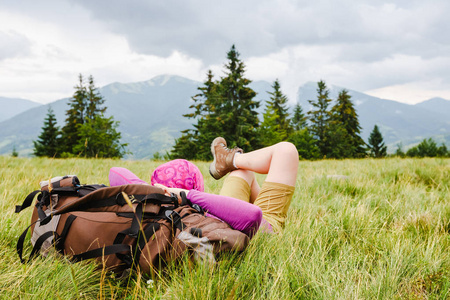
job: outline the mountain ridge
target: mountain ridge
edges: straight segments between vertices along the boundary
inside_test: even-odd
[[[21,113],[22,112],[34,107],[40,106],[41,104],[30,100],[18,98],[14,98],[2,97],[0,95],[0,107],[2,108],[0,111],[0,122],[7,120]]]
[[[133,154],[126,157],[135,159],[150,158],[156,152],[163,153],[171,149],[175,139],[181,135],[180,131],[185,129],[192,128],[192,120],[182,117],[182,115],[190,112],[189,107],[192,103],[191,97],[198,93],[198,88],[203,83],[183,77],[164,74],[145,81],[126,83],[114,82],[98,89],[106,100],[107,116],[114,116],[115,121],[121,121],[118,129],[122,134],[122,142],[128,143]],[[430,99],[419,105],[410,105],[390,100],[377,98],[357,91],[346,89],[352,97],[363,128],[362,137],[366,140],[374,125],[378,124],[384,137],[392,152],[397,143],[403,142],[404,146],[418,142],[423,138],[432,136],[436,137],[437,142],[446,141],[450,144],[450,121],[445,121],[445,116],[439,108],[440,103],[446,107],[450,101],[440,98],[436,100]],[[14,145],[21,155],[30,155],[32,148],[32,141],[36,139],[40,132],[49,106],[54,110],[58,126],[63,126],[68,98],[63,98],[48,104],[31,108],[16,115],[0,123],[3,129],[0,133],[0,154],[10,154]],[[296,100],[301,104],[305,112],[309,109],[308,99],[316,99],[317,95],[316,89],[317,83],[309,82],[299,87]],[[258,111],[261,115],[265,108],[264,100],[270,99],[266,91],[271,91],[271,83],[264,81],[254,81],[250,85],[257,93],[256,100],[262,101]],[[336,99],[337,95],[343,88],[330,84],[330,97]],[[450,116],[450,105],[448,113]]]

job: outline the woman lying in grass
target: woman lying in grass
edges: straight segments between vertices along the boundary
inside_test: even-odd
[[[180,192],[185,192],[187,199],[203,208],[209,215],[220,219],[229,224],[232,228],[243,232],[251,237],[260,228],[269,232],[279,232],[283,228],[292,197],[294,192],[299,160],[296,147],[292,143],[283,142],[244,154],[241,148],[228,149],[224,138],[218,137],[211,143],[211,149],[214,159],[210,166],[210,175],[217,180],[229,173],[223,184],[219,195],[205,193],[202,174],[195,165],[185,160],[174,160],[157,167],[154,171],[151,178],[151,184],[162,188],[167,194],[174,193],[180,196]],[[148,184],[127,169],[115,167],[110,170],[109,178],[111,186],[126,184]],[[261,188],[256,180],[255,173],[268,174]]]

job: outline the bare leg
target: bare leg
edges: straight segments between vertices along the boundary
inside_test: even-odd
[[[234,164],[235,162],[236,167],[242,170],[248,170],[267,175],[266,182],[273,182],[285,184],[291,186],[295,186],[299,160],[297,148],[292,143],[286,142],[280,142],[280,143],[264,148],[247,153],[235,155]]]
[[[279,231],[283,228],[291,201],[295,190],[299,160],[297,148],[292,143],[286,142],[282,142],[269,147],[243,154],[239,148],[228,149],[225,139],[218,137],[211,143],[211,149],[214,159],[210,166],[210,173],[214,179],[218,179],[231,172],[230,176],[225,181],[221,193],[231,193],[235,197],[240,199],[244,198],[262,209],[263,215],[263,220],[267,221],[267,228]],[[267,174],[266,179],[260,190],[256,182],[253,172]],[[241,184],[237,183],[231,184],[236,178]],[[246,185],[243,192],[242,183]]]

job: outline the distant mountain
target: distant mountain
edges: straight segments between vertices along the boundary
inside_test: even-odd
[[[115,121],[121,121],[118,129],[122,134],[122,141],[129,144],[127,149],[133,153],[127,158],[151,158],[155,152],[164,153],[172,148],[175,139],[181,135],[181,130],[191,128],[193,120],[181,116],[192,111],[188,108],[192,103],[191,97],[199,92],[197,88],[203,83],[177,76],[161,75],[148,81],[132,83],[112,83],[100,89],[100,93],[104,96],[107,109],[106,114],[114,116]],[[0,153],[5,154],[11,153],[14,145],[21,155],[31,155],[33,146],[32,141],[38,139],[49,104],[54,110],[59,127],[64,124],[65,112],[68,107],[67,102],[69,98],[65,98],[46,105],[34,108],[24,112],[0,124],[4,130],[0,131]],[[257,100],[266,97],[266,91],[270,90],[270,83],[259,81],[250,85],[257,93]]]
[[[436,97],[416,104],[415,106],[426,109],[432,112],[446,115],[450,120],[450,100],[447,100],[442,98]]]
[[[16,98],[10,98],[0,97],[0,108],[1,106],[0,115],[0,122],[1,122],[21,113],[27,110],[37,106],[41,106],[43,104],[41,104],[28,100]]]
[[[133,153],[126,157],[135,159],[151,158],[155,152],[164,153],[172,148],[175,139],[181,135],[181,131],[192,127],[193,121],[181,116],[192,111],[188,108],[192,103],[191,97],[198,93],[197,89],[203,83],[177,76],[162,75],[147,81],[132,83],[113,83],[99,89],[106,100],[107,115],[112,115],[116,121],[120,121],[119,130],[122,134],[122,141],[129,144],[127,149]],[[431,99],[416,105],[410,105],[374,97],[356,91],[348,90],[356,107],[362,129],[362,136],[366,142],[375,124],[378,124],[390,151],[394,151],[397,143],[402,142],[406,149],[410,145],[416,144],[425,138],[432,137],[439,143],[446,141],[450,147],[450,118],[449,101],[442,99]],[[60,127],[64,125],[65,113],[68,107],[67,102],[69,98],[65,98],[46,105],[38,105],[20,113],[0,123],[0,154],[11,154],[14,145],[21,156],[31,155],[33,146],[32,141],[38,139],[49,104],[53,109]],[[307,100],[317,99],[317,84],[310,82],[298,87],[298,100],[305,112],[311,109]],[[272,90],[271,83],[264,81],[255,81],[250,85],[257,93],[256,100],[261,101],[261,105],[258,111],[261,115],[265,108],[265,100],[269,99],[267,92]],[[330,97],[335,100],[342,88],[330,85]]]
[[[450,101],[442,99],[431,99],[420,104],[412,105],[401,103],[395,101],[382,99],[358,92],[347,89],[355,106],[362,129],[362,137],[366,142],[375,124],[378,125],[386,143],[393,152],[396,148],[396,144],[401,142],[405,147],[419,142],[425,138],[434,137],[437,142],[443,142],[450,138]],[[305,111],[308,111],[312,108],[308,101],[317,99],[317,83],[309,82],[300,87],[298,91],[298,101]],[[337,99],[339,92],[345,88],[329,85],[330,98]]]

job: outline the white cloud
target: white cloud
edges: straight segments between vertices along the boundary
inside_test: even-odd
[[[394,100],[409,101],[427,95],[449,98],[446,93],[450,74],[450,2],[442,0],[420,1],[411,0],[375,1],[326,0],[312,1],[276,0],[209,2],[200,0],[147,2],[143,0],[129,1],[45,0],[41,1],[20,0],[0,3],[2,25],[0,36],[0,95],[25,98],[46,102],[71,95],[79,73],[94,75],[98,86],[117,81],[123,82],[144,81],[161,74],[174,74],[201,81],[205,79],[206,69],[212,69],[216,76],[222,76],[227,51],[235,43],[247,67],[247,76],[252,80],[280,80],[283,92],[294,102],[298,86],[308,81],[324,80],[329,83],[355,90],[370,91]]]

